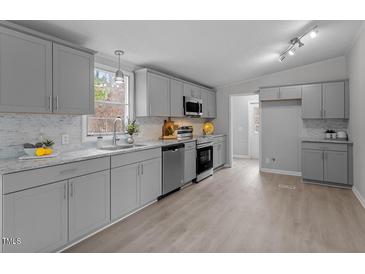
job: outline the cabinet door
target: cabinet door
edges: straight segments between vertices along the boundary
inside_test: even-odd
[[[110,175],[109,171],[104,171],[95,173],[75,178],[69,180],[69,240],[72,241],[106,224],[110,221]]]
[[[278,100],[279,98],[279,88],[262,88],[264,89],[260,89],[260,100],[263,101],[274,100]]]
[[[170,116],[170,101],[169,82],[169,78],[149,72],[148,71],[147,78],[147,84],[149,103],[149,116],[163,116],[167,117]]]
[[[220,154],[217,152],[219,152],[218,148],[218,144],[216,143],[214,143],[213,148],[213,168],[215,168],[219,166],[219,165],[220,159],[219,161]]]
[[[21,241],[20,245],[3,245],[3,252],[49,252],[54,251],[61,247],[67,243],[67,182],[63,181],[56,183],[50,184],[9,194],[3,196],[4,213],[3,220],[3,237],[12,238],[20,237]]]
[[[184,83],[184,96],[197,98],[201,98],[201,91],[199,87],[188,83]]]
[[[220,156],[219,159],[219,163],[220,165],[224,165],[226,161],[226,144],[227,143],[223,142],[219,144],[219,152]]]
[[[53,90],[54,104],[53,110],[55,113],[76,114],[90,114],[94,113],[94,60],[93,55],[64,46],[56,44],[53,44]]]
[[[324,181],[336,183],[347,184],[348,182],[348,165],[347,152],[333,151],[325,151],[324,154]]]
[[[345,118],[345,83],[343,82],[336,82],[332,83],[324,83],[323,86],[323,112],[324,118],[341,118],[341,119]]]
[[[323,172],[324,164],[323,155],[323,151],[317,150],[310,150],[304,149],[306,150],[302,150],[302,175],[303,179],[314,180],[319,181],[323,181]]]
[[[111,172],[111,219],[113,220],[122,217],[137,208],[139,203],[138,190],[139,192],[138,185],[139,176],[138,171],[139,163],[137,163],[128,165],[112,169]]]
[[[161,157],[141,162],[140,167],[140,205],[144,205],[158,198],[162,193],[161,188],[162,190],[161,169]]]
[[[187,183],[191,181],[196,178],[196,149],[185,150],[185,160],[184,179],[184,183]]]
[[[209,118],[216,118],[216,93],[213,91],[211,91],[207,94],[209,94],[209,112],[208,110],[209,114]]]
[[[0,112],[21,112],[48,113],[52,113],[52,43],[38,38],[0,27]]]
[[[320,84],[315,84],[313,85],[303,85],[302,88],[302,118],[305,119],[315,119],[322,118],[323,113],[322,110],[323,110],[322,105],[322,85]]]
[[[207,91],[205,90],[201,90],[202,107],[202,111],[203,113],[201,117],[204,118],[208,118],[209,116],[209,103],[210,105],[209,99],[209,95]]]
[[[184,108],[183,104],[184,88],[184,84],[180,81],[174,80],[176,79],[171,79],[170,82],[170,116],[173,117],[184,117]]]
[[[284,100],[295,99],[301,99],[302,97],[302,86],[289,86],[285,87],[280,87],[280,99]]]

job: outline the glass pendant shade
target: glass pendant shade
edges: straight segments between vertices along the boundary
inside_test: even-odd
[[[124,83],[124,76],[123,72],[119,69],[115,72],[115,83],[120,84]]]

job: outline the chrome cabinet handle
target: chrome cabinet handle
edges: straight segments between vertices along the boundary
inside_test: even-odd
[[[141,173],[143,176],[143,164],[141,164]]]
[[[59,108],[59,98],[57,95],[55,98],[55,109],[58,110]]]
[[[71,183],[70,186],[70,197],[73,197],[73,191],[74,193],[73,188],[73,183]]]
[[[66,194],[67,196],[66,189],[67,191],[66,187],[67,183],[65,183],[64,186],[64,200],[66,200]]]
[[[49,110],[52,111],[52,96],[50,96],[48,97],[49,101],[48,99],[49,106]]]

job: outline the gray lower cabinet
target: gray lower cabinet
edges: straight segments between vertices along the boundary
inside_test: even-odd
[[[3,237],[8,238],[20,238],[21,243],[17,245],[7,244],[3,245],[3,252],[51,252],[66,244],[68,240],[67,234],[68,228],[67,181],[63,181],[54,183],[12,193],[3,195],[3,210],[4,214],[3,219]]]
[[[75,178],[69,180],[69,240],[72,241],[107,224],[110,220],[110,175],[109,171],[103,171],[99,172]]]
[[[111,172],[111,219],[113,220],[121,217],[134,210],[138,207],[138,195],[139,167],[139,163],[136,163],[112,169]]]
[[[157,158],[153,159],[147,160],[140,163],[140,205],[142,206],[146,204],[155,200],[161,195],[161,186],[162,188],[161,179],[161,158]]]
[[[185,160],[184,179],[184,183],[186,183],[190,182],[196,178],[196,149],[195,147],[192,149],[185,150],[185,155],[184,162]]]
[[[214,141],[213,150],[213,168],[216,168],[221,166],[225,164],[226,162],[226,144],[225,137],[216,138],[218,139]]]
[[[305,179],[319,181],[323,181],[323,173],[324,173],[323,169],[324,165],[323,158],[323,151],[319,150],[302,150],[302,177]]]
[[[352,163],[351,159],[352,155],[352,147],[344,144],[309,143],[302,143],[302,176],[304,180],[309,180],[340,184],[352,184]]]
[[[51,42],[5,28],[0,27],[0,112],[23,112],[46,113],[52,113],[52,44]]]
[[[55,113],[78,114],[94,114],[94,56],[91,54],[53,43],[53,110]]]
[[[347,152],[339,151],[324,151],[324,181],[343,184],[347,184],[348,182],[348,154]]]

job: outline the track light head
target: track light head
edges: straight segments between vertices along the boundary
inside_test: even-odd
[[[309,34],[311,38],[316,38],[318,33],[318,30],[316,26],[311,32],[310,30],[310,34]]]
[[[288,52],[288,54],[292,56],[295,55],[295,51],[296,51],[295,47],[291,48]]]
[[[281,55],[279,58],[279,62],[283,62],[283,61],[286,57],[286,55]]]
[[[299,48],[304,46],[304,43],[300,40],[298,40],[298,44]]]

